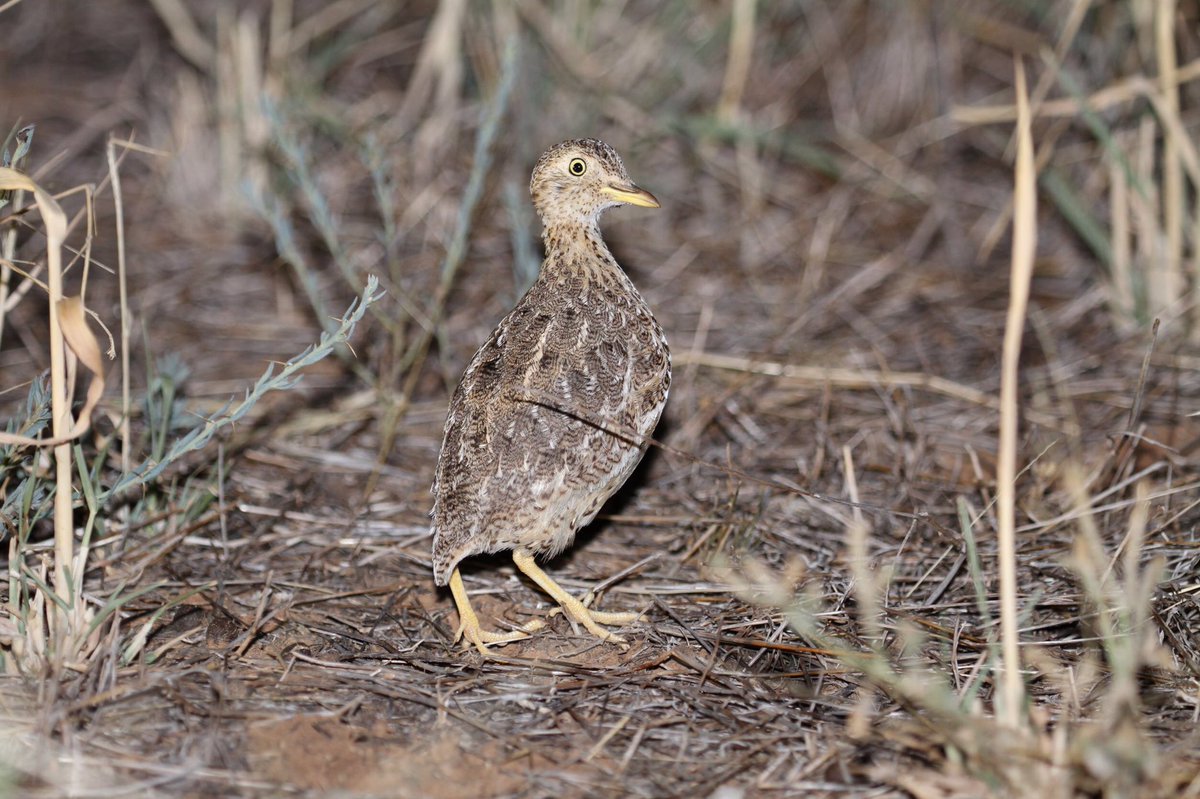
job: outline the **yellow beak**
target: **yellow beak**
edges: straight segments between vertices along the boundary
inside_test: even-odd
[[[660,203],[651,193],[633,184],[627,185],[609,185],[602,187],[601,191],[619,202],[650,208],[660,208]]]

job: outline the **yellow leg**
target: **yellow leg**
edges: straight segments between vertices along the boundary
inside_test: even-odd
[[[615,613],[590,610],[584,603],[567,592],[543,571],[535,562],[533,555],[526,549],[519,548],[513,551],[513,558],[517,567],[534,581],[538,586],[559,603],[567,617],[582,625],[591,633],[602,640],[619,643],[624,642],[621,637],[601,627],[600,624],[613,625],[622,625],[629,624],[640,618],[640,614],[632,612]]]
[[[482,629],[470,603],[458,567],[453,571],[449,584],[460,618],[460,624],[454,640],[464,639],[464,645],[471,644],[484,656],[489,656],[488,644],[501,645],[526,638],[532,633],[542,628],[545,624],[539,620],[532,621],[517,630],[506,633],[493,633]]]

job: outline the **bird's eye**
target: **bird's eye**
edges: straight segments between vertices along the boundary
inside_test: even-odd
[[[573,158],[568,165],[568,170],[572,175],[577,177],[584,175],[587,169],[587,164],[582,158]]]

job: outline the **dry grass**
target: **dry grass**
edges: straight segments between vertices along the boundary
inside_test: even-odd
[[[21,169],[64,208],[63,294],[81,295],[118,350],[105,394],[55,491],[50,451],[0,448],[0,483],[10,576],[0,631],[4,664],[0,796],[903,796],[1200,797],[1200,559],[1195,286],[1200,279],[1198,9],[1168,0],[933,3],[548,4],[446,0],[419,8],[354,0],[209,5],[159,0],[147,5],[17,3],[0,11],[7,128],[38,124]],[[601,588],[605,607],[646,610],[624,650],[577,636],[563,621],[486,661],[453,645],[453,603],[432,586],[426,511],[448,393],[467,358],[537,269],[536,231],[524,196],[529,167],[543,147],[575,134],[606,138],[665,206],[655,215],[610,215],[606,235],[661,318],[675,350],[676,381],[657,447],[632,483],[552,570],[573,591]],[[0,399],[12,433],[48,434],[50,345],[48,217],[16,194],[0,210]],[[501,558],[471,562],[464,576],[485,622],[516,625],[547,613],[542,597]],[[387,293],[338,321],[365,289],[371,274]]]

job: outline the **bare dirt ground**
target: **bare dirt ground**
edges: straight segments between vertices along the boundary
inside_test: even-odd
[[[1037,258],[1022,357],[1016,532],[1021,639],[1028,707],[1019,731],[1000,726],[995,496],[1001,345],[1009,296],[1012,119],[975,123],[955,109],[1012,104],[1013,52],[1023,55],[1037,86],[1056,47],[1076,90],[1046,78],[1050,100],[1088,95],[1156,70],[1146,4],[826,3],[695,4],[426,3],[22,3],[0,12],[3,125],[38,124],[29,172],[52,191],[97,186],[88,304],[114,332],[119,325],[113,197],[104,150],[112,136],[162,152],[121,151],[137,458],[154,458],[156,424],[175,437],[247,390],[267,365],[299,355],[377,274],[385,290],[344,351],[309,368],[298,388],[265,396],[245,419],[103,510],[85,580],[88,603],[126,598],[81,663],[3,678],[0,796],[752,797],[1200,796],[1200,552],[1193,294],[1156,292],[1161,135],[1136,91],[1102,110],[1100,129],[1080,112],[1037,117],[1034,140],[1042,149]],[[453,600],[431,580],[427,510],[447,399],[467,359],[517,297],[539,250],[525,183],[539,151],[580,134],[607,139],[664,208],[610,212],[605,236],[658,315],[672,343],[676,378],[658,441],[632,481],[548,571],[575,593],[600,588],[601,607],[644,612],[619,647],[575,632],[503,556],[470,560],[463,575],[484,624],[499,628],[545,617],[549,628],[486,659],[456,644]],[[46,366],[44,295],[34,292],[7,312],[0,361],[5,416],[19,416],[29,381]],[[1121,277],[1112,163],[1129,164],[1134,207],[1134,278]],[[88,449],[102,481],[115,471],[120,403],[111,392]],[[1200,56],[1195,5],[1174,10],[1181,66]],[[1195,139],[1197,87],[1181,81],[1181,129]],[[18,226],[18,257],[34,263],[43,244],[33,223]],[[6,453],[3,492],[36,466]],[[20,534],[34,553],[48,552],[44,520]],[[168,413],[143,400],[170,383],[179,403]],[[498,134],[479,155],[489,112],[499,114]],[[465,234],[466,257],[452,269],[455,231]],[[473,177],[480,178],[478,203],[464,216]]]

